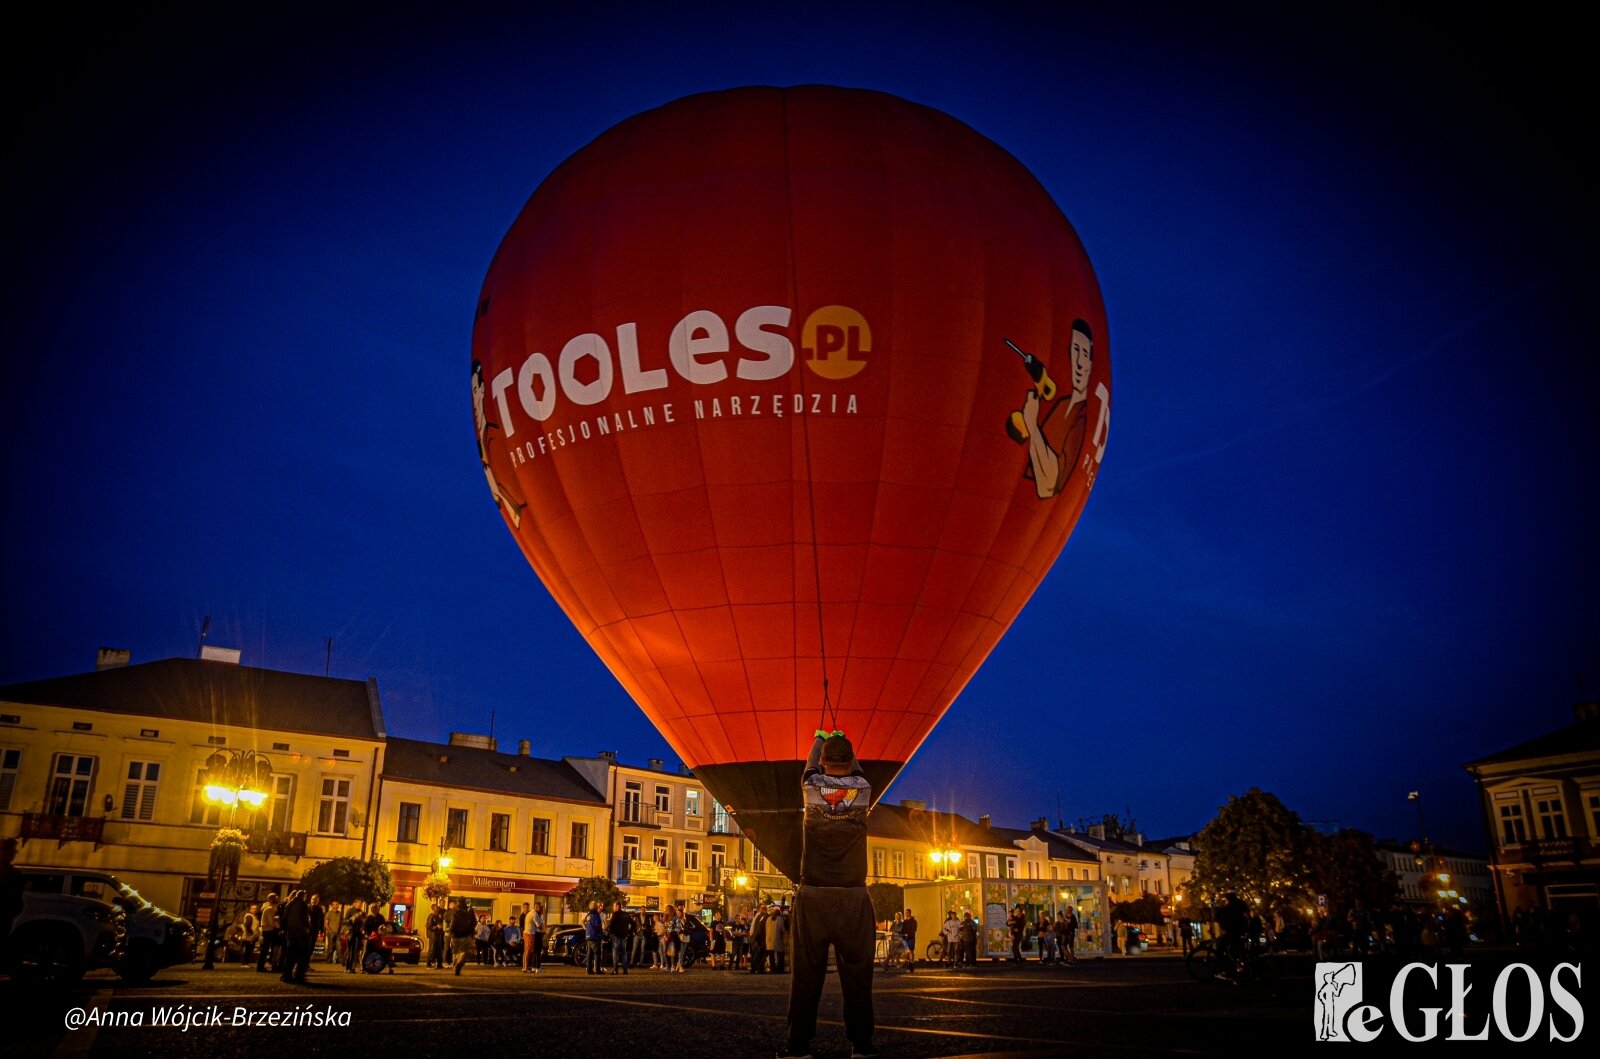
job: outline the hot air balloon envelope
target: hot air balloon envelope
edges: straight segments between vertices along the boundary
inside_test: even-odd
[[[480,456],[491,494],[529,562],[565,613],[686,763],[784,874],[798,873],[799,773],[817,728],[845,730],[879,794],[910,758],[1037,587],[1076,523],[1102,462],[1109,425],[1110,369],[1105,311],[1087,255],[1060,209],[1019,161],[950,116],[882,93],[816,86],[742,89],[688,97],[620,123],[563,163],[533,194],[498,249],[482,288],[473,335],[473,401]]]

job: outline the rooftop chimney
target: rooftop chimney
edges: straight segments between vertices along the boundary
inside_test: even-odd
[[[215,645],[206,644],[201,646],[200,659],[218,661],[228,664],[239,665],[242,652],[241,649],[224,647]]]
[[[684,763],[679,763],[679,772],[681,775],[688,776],[692,775],[691,769]]]
[[[1100,840],[1104,840],[1106,836],[1105,832],[1105,828],[1103,824],[1095,824],[1088,827],[1088,834],[1093,838]]]
[[[1048,830],[1048,818],[1040,818],[1033,821],[1030,827],[1035,830]]]
[[[131,653],[129,649],[102,647],[98,648],[96,670],[100,671],[128,666],[131,660]]]
[[[664,763],[663,759],[652,759],[648,759],[648,764],[650,769],[659,771],[663,770]]]
[[[617,756],[617,752],[613,750],[602,750],[598,752],[598,758],[615,763]]]
[[[991,825],[991,818],[989,814],[982,814],[979,818],[979,825],[983,828],[988,829]]]
[[[531,744],[530,740],[524,739],[519,741],[518,748],[518,756],[531,756]]]
[[[902,799],[900,805],[905,808],[915,810],[926,810],[926,801],[918,799]]]
[[[450,732],[449,737],[449,745],[471,747],[493,751],[497,751],[497,740],[492,736],[472,733]]]

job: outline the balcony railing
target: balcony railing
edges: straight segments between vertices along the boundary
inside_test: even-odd
[[[85,841],[100,845],[103,840],[105,818],[100,816],[72,816],[24,812],[20,836],[24,840],[33,838],[54,839],[61,845],[73,841]]]
[[[297,860],[306,854],[307,832],[270,831],[250,832],[247,842],[248,853],[269,857],[276,855],[287,856]]]

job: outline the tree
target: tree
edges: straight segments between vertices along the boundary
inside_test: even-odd
[[[577,884],[565,897],[565,905],[570,911],[586,911],[594,900],[601,901],[603,907],[609,908],[614,902],[626,900],[625,894],[613,881],[603,876],[596,876],[580,880]]]
[[[879,921],[892,920],[894,914],[905,910],[903,886],[884,882],[877,882],[869,885],[868,889],[874,910],[875,918]]]
[[[382,903],[394,894],[393,880],[387,861],[375,854],[371,860],[365,861],[351,857],[340,857],[313,865],[303,873],[300,885],[310,893],[318,894],[327,902],[336,901],[347,904],[354,901]]]
[[[1159,926],[1165,922],[1161,912],[1161,900],[1155,895],[1146,893],[1136,899],[1114,903],[1112,907],[1112,921]]]
[[[1192,910],[1211,903],[1233,890],[1264,914],[1280,913],[1291,919],[1301,915],[1311,898],[1313,833],[1275,796],[1256,788],[1231,798],[1197,836],[1196,872],[1184,889]]]
[[[1327,896],[1329,912],[1341,914],[1359,904],[1370,914],[1386,912],[1400,904],[1397,877],[1385,868],[1370,834],[1354,829],[1342,829],[1331,836],[1316,835],[1313,843],[1312,882],[1316,892]]]

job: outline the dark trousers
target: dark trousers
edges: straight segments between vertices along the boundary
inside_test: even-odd
[[[303,937],[287,938],[284,945],[282,980],[304,983],[309,967],[313,944],[309,938]]]
[[[267,964],[271,964],[273,970],[277,970],[281,961],[281,954],[278,950],[281,944],[282,930],[263,931],[257,961],[257,971],[267,970]]]
[[[532,947],[529,965],[536,968],[541,966],[544,946],[544,932],[534,932],[531,936]]]
[[[587,946],[586,959],[586,969],[588,973],[595,974],[601,973],[603,966],[603,949],[604,943],[603,939],[589,939],[585,942]]]
[[[623,937],[612,936],[611,941],[613,956],[613,973],[620,971],[626,975],[628,969],[628,950],[630,946],[630,939]]]
[[[807,1052],[816,1028],[817,1011],[827,969],[829,945],[833,946],[843,997],[843,1013],[847,1037],[857,1049],[870,1049],[874,1028],[872,996],[875,932],[874,910],[866,887],[835,888],[802,885],[798,887],[791,914],[793,962],[788,1012],[789,1045],[798,1052]]]
[[[436,929],[429,932],[429,953],[428,966],[435,966],[442,969],[446,962],[446,950],[445,935],[443,929]]]

